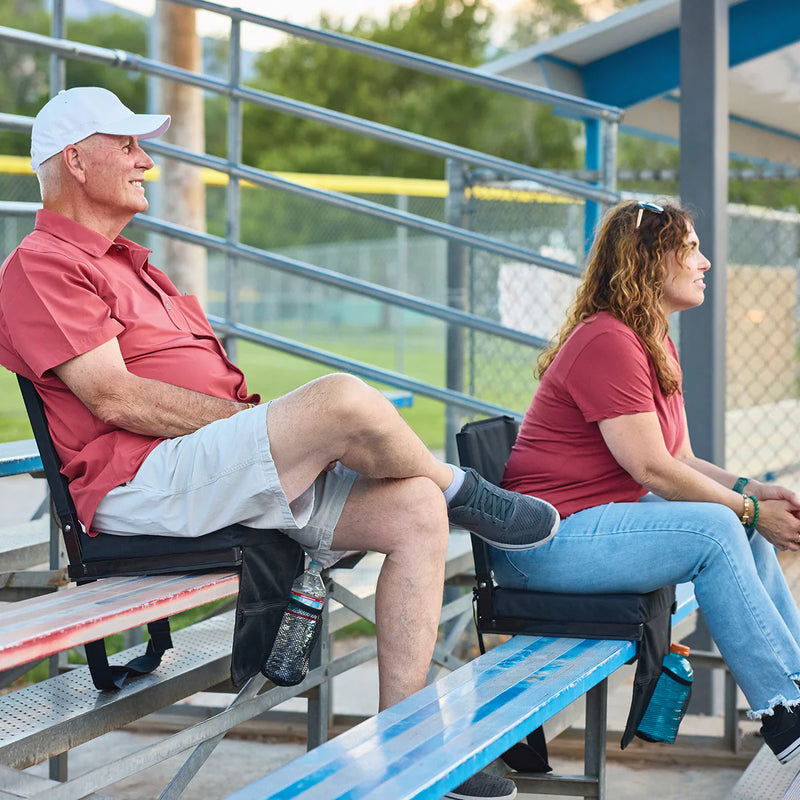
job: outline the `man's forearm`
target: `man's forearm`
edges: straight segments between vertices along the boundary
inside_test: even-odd
[[[244,403],[218,398],[159,381],[129,374],[113,391],[104,393],[90,410],[106,423],[132,432],[152,436],[172,438],[190,433],[216,420],[229,417],[248,406]]]

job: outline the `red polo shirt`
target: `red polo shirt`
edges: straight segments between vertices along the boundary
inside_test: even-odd
[[[128,370],[138,376],[156,379],[213,396],[244,402],[258,402],[258,395],[248,395],[244,374],[227,359],[195,296],[182,296],[164,273],[148,264],[150,251],[120,236],[113,241],[57,213],[45,210],[38,212],[34,230],[0,267],[0,364],[34,381],[45,405],[49,427],[82,523],[89,529],[98,503],[107,492],[131,479],[147,455],[162,439],[133,433],[101,423],[50,370],[117,337]]]
[[[556,507],[562,517],[590,507],[613,502],[636,502],[647,490],[619,465],[605,443],[597,424],[599,420],[644,412],[656,412],[667,450],[674,456],[684,440],[685,430],[683,395],[680,391],[670,396],[663,395],[658,382],[654,365],[641,340],[633,330],[607,312],[601,312],[577,325],[545,373],[522,423],[519,435],[507,464],[502,485],[506,488],[545,499]],[[665,345],[679,372],[677,352],[671,339],[666,336]]]

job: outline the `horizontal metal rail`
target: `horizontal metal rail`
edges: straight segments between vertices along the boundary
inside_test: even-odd
[[[9,130],[17,132],[29,132],[31,127],[32,118],[24,116],[0,112],[0,129]]]
[[[157,141],[147,141],[146,150],[199,166],[210,168],[236,178],[246,180],[263,187],[278,189],[286,193],[322,202],[328,205],[380,219],[493,253],[540,266],[565,274],[578,277],[582,274],[582,269],[575,265],[545,256],[528,249],[482,234],[350,195],[304,185],[256,168],[233,164],[221,158],[205,154],[201,155],[175,145]]]
[[[143,215],[137,215],[134,222],[147,229],[225,253],[234,252],[242,258],[275,267],[291,274],[296,274],[433,317],[540,349],[547,346],[547,340],[505,327],[484,318],[366,282],[243,245],[237,245],[220,238],[188,229]],[[508,414],[520,418],[513,410],[483,401],[462,393],[446,389],[388,370],[351,359],[246,325],[231,323],[216,315],[208,315],[209,320],[218,334],[237,337],[341,370],[351,372],[361,377],[475,412],[489,415]],[[16,203],[0,201],[0,216],[9,211],[16,214],[34,214],[42,205],[34,203]]]
[[[304,185],[256,168],[232,163],[224,159],[206,154],[199,154],[176,145],[153,140],[146,143],[146,150],[183,162],[212,169],[232,177],[248,181],[262,187],[277,189],[286,193],[317,201],[342,209],[363,214],[464,244],[485,251],[544,267],[560,273],[578,277],[582,274],[581,267],[545,256],[528,249],[492,237],[350,195]],[[28,131],[34,119],[20,116],[18,120],[28,120]],[[0,130],[3,126],[3,121],[0,117]]]
[[[38,210],[42,208],[42,203],[19,201],[0,201],[0,216],[30,216],[35,215]]]
[[[233,254],[246,260],[272,267],[289,274],[318,282],[346,291],[409,310],[453,324],[457,324],[541,350],[549,344],[544,338],[506,327],[483,317],[395,290],[240,243],[234,243],[220,237],[194,230],[145,215],[139,214],[134,219],[134,223],[146,229],[204,247],[210,250],[227,254]],[[0,201],[0,214],[33,215],[42,204]]]
[[[549,89],[537,87],[513,79],[503,78],[431,57],[383,44],[359,39],[345,34],[315,29],[260,15],[237,8],[230,8],[204,0],[170,0],[174,3],[219,14],[230,18],[282,31],[294,37],[316,42],[415,70],[444,77],[552,106],[561,111],[595,119],[619,121],[624,113],[622,109]]]
[[[616,192],[559,175],[421,135],[274,94],[244,87],[231,85],[222,79],[199,74],[121,50],[112,50],[0,26],[0,40],[21,44],[55,53],[67,58],[80,58],[170,79],[260,106],[403,147],[443,158],[449,158],[493,170],[504,175],[534,180],[543,185],[600,203],[613,203],[619,198]]]
[[[372,283],[240,243],[235,243],[214,235],[197,231],[145,215],[136,215],[135,222],[147,229],[198,245],[217,252],[232,254],[249,261],[269,266],[293,275],[311,280],[395,306],[420,313],[450,323],[460,325],[528,346],[539,348],[547,346],[547,340],[524,332],[509,328],[480,316]]]
[[[384,384],[470,411],[491,416],[507,414],[521,422],[521,417],[519,413],[505,407],[483,401],[462,393],[438,387],[428,383],[411,378],[405,375],[337,355],[327,351],[297,342],[290,339],[241,324],[230,324],[221,318],[210,314],[208,319],[219,335],[231,335],[340,370],[350,372],[365,379]]]

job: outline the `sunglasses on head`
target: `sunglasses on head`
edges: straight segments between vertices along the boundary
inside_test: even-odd
[[[640,201],[638,204],[638,210],[635,228],[636,230],[640,227],[644,211],[647,210],[659,214],[663,213],[664,209],[663,207],[653,202],[647,201]]]

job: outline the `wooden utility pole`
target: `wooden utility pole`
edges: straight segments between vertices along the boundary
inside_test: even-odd
[[[198,167],[162,157],[159,162],[162,169],[161,186],[161,202],[164,219],[199,231],[206,231],[205,187]],[[157,4],[158,39],[159,60],[195,72],[202,72],[202,53],[200,40],[196,33],[194,9],[159,0]],[[163,79],[160,88],[160,103],[162,112],[172,114],[171,125],[164,138],[168,141],[197,153],[205,152],[203,97],[202,89]],[[164,237],[159,262],[182,293],[197,295],[202,307],[207,309],[207,261],[205,248]]]

